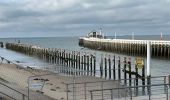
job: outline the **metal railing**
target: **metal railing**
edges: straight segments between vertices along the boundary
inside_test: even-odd
[[[0,92],[1,96],[0,95],[0,100],[6,100],[6,97],[11,99],[14,100],[18,100],[14,98],[13,97],[6,94],[2,92]],[[5,96],[5,97],[4,98],[4,96]]]
[[[26,100],[27,97],[29,97],[20,91],[14,88],[13,87],[2,82],[0,82],[0,89],[4,90],[2,91],[0,91],[0,94],[2,94],[12,99],[17,100]],[[4,58],[0,56],[0,59],[3,61],[7,61],[5,62],[10,63],[16,65],[18,68],[19,66],[11,61],[9,61],[9,60]]]
[[[4,91],[0,91],[1,94],[6,95],[6,96],[11,98],[15,100],[26,100],[26,99],[28,96],[21,92],[16,89],[13,88],[5,84],[0,82],[0,85],[1,89],[6,90]]]
[[[80,82],[78,83],[77,81],[84,78],[85,81],[85,76],[80,76],[82,77],[76,77],[75,80],[77,82],[73,83],[70,83],[66,84],[67,90],[67,100],[145,100],[143,99],[141,98],[147,98],[146,100],[153,100],[157,98],[158,99],[157,95],[163,96],[165,100],[169,100],[170,99],[166,96],[169,95],[169,90],[168,92],[169,86],[168,88],[169,83],[165,80],[167,80],[167,77],[165,76],[153,77],[149,78],[151,79],[151,83],[149,84],[145,83],[145,85],[139,84],[136,87],[135,83],[131,85],[131,86],[123,84],[124,80],[107,80],[95,81],[87,82],[89,81]],[[135,82],[135,78],[132,79]],[[129,80],[130,79],[125,80],[128,82]],[[154,97],[152,98],[148,98],[146,97]],[[145,79],[147,78],[146,76]],[[133,83],[133,81],[131,82]],[[136,98],[138,99],[135,99]]]
[[[90,96],[91,98],[90,100],[125,100],[123,99],[128,100],[154,100],[158,99],[161,100],[169,100],[169,84],[156,84],[154,85],[137,86],[125,87],[120,88],[106,89],[104,89],[100,90],[100,89],[88,91],[90,92]],[[145,95],[137,96],[135,92],[136,91],[132,91],[136,88],[140,88],[141,87],[145,87],[149,89],[149,90]],[[152,89],[150,88],[155,87],[161,87],[159,86],[164,86],[166,87],[166,91],[163,90],[162,93],[159,89],[159,93],[155,94],[154,94],[156,90],[152,91]],[[117,94],[117,97],[115,97],[115,92],[120,90],[124,90],[127,92],[122,96],[119,95],[121,94]],[[103,96],[100,98],[99,99],[99,95],[103,95],[104,94],[104,96]],[[94,96],[98,96],[98,98],[96,98],[98,99],[94,98]],[[108,95],[107,97],[106,99],[106,95]],[[103,93],[105,92],[105,94]]]

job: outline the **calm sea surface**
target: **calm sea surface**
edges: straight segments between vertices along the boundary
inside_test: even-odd
[[[21,42],[22,43],[26,43],[31,44],[38,45],[45,48],[59,48],[71,50],[85,51],[92,52],[97,52],[98,55],[100,55],[100,53],[107,53],[105,52],[97,51],[86,49],[88,48],[82,49],[82,48],[78,46],[78,41],[79,37],[41,37],[37,38],[1,38],[0,41],[5,42],[17,42],[19,39]],[[14,62],[18,61],[22,62],[20,64],[24,66],[28,66],[27,65],[34,67],[41,68],[46,68],[51,65],[40,60],[35,57],[32,57],[19,53],[9,50],[1,48],[0,49],[0,56],[4,57]],[[153,76],[156,75],[170,75],[170,62],[169,60],[157,59],[152,59],[151,62],[151,73]],[[144,39],[151,40],[159,40],[160,38],[160,36],[135,36],[135,39],[139,39],[146,40]],[[125,39],[131,39],[131,36],[120,36],[116,38]],[[166,35],[168,36],[163,36],[163,39],[166,40],[170,40],[170,35]],[[122,60],[124,56],[128,56],[126,55],[124,55],[114,54],[122,57]],[[131,56],[131,58],[136,58],[132,56]],[[110,38],[112,38],[111,36]],[[98,68],[99,70],[99,67]]]

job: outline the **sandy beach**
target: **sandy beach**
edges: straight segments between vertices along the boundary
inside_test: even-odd
[[[18,90],[19,90],[26,95],[28,95],[28,77],[29,79],[29,85],[30,93],[29,95],[31,100],[38,100],[43,97],[44,98],[40,100],[67,100],[67,96],[69,100],[74,96],[72,95],[76,95],[77,100],[81,100],[82,96],[83,96],[82,93],[84,93],[84,84],[85,82],[89,84],[87,84],[86,90],[94,89],[93,90],[101,88],[101,82],[96,82],[99,81],[105,81],[105,79],[101,79],[96,77],[88,76],[75,77],[71,76],[65,76],[57,74],[55,74],[51,72],[38,69],[26,68],[19,67],[13,64],[1,64],[0,67],[0,82],[7,84],[12,87]],[[112,88],[120,86],[117,81],[110,81],[106,83],[105,82],[102,88],[108,88]],[[87,98],[90,98],[90,93],[88,90],[86,94]],[[43,75],[39,77],[31,77],[29,76],[34,76],[37,75]],[[72,93],[74,88],[76,88],[76,92]],[[74,85],[68,83],[74,83],[80,83]],[[34,99],[34,96],[36,96],[38,97]],[[75,79],[73,82],[73,78]],[[91,82],[93,83],[89,83],[87,82]],[[39,95],[39,97],[37,96],[37,95]],[[49,75],[44,75],[47,74]]]

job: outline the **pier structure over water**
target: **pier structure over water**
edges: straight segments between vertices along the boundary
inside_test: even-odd
[[[86,47],[91,49],[107,51],[109,52],[120,53],[129,55],[146,56],[147,52],[147,42],[148,40],[136,40],[122,39],[110,39],[96,38],[92,37],[88,38],[84,37],[79,39],[79,45],[83,47]],[[166,58],[170,58],[170,41],[154,40],[149,40],[150,42],[151,44],[151,56],[154,57]]]

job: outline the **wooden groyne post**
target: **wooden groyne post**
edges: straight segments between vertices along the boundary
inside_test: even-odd
[[[4,46],[3,42],[0,42],[0,47],[3,48]]]

